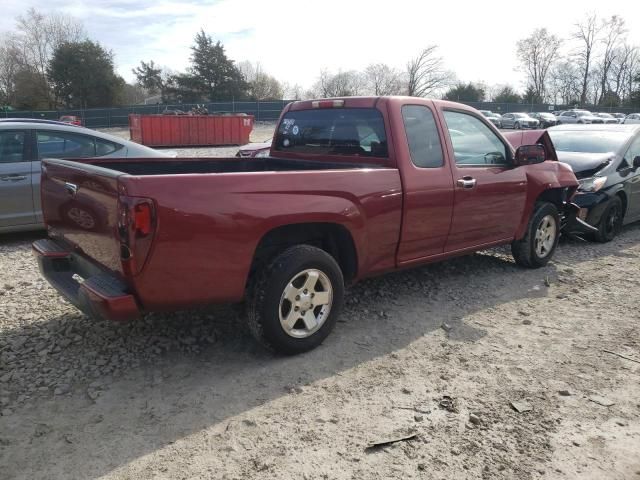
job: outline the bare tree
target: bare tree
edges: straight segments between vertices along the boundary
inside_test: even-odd
[[[0,46],[0,104],[6,104],[10,105],[14,103],[15,98],[16,86],[18,79],[18,74],[21,68],[20,59],[20,53],[10,39],[5,39]]]
[[[80,22],[74,18],[58,14],[45,15],[31,7],[25,15],[17,17],[16,21],[17,33],[15,37],[15,43],[20,52],[23,67],[37,73],[42,79],[41,83],[47,91],[42,92],[52,104],[52,99],[48,87],[47,68],[56,48],[66,42],[75,42],[83,40],[86,36],[84,28]]]
[[[363,94],[365,90],[365,81],[364,77],[360,72],[354,71],[339,72],[334,74],[326,70],[322,70],[312,90],[315,96],[320,96],[326,98],[336,97],[355,96]]]
[[[569,105],[580,101],[581,95],[581,75],[579,69],[570,60],[566,59],[554,65],[550,73],[549,92],[555,104]]]
[[[575,54],[580,65],[582,82],[580,97],[580,103],[584,105],[587,101],[589,86],[589,81],[597,39],[601,28],[598,23],[597,15],[591,13],[584,21],[575,25],[576,29],[572,37],[579,42],[581,46],[579,51]]]
[[[402,91],[402,85],[401,74],[396,70],[383,63],[369,65],[364,72],[366,86],[370,93],[377,96],[390,95],[399,95]]]
[[[626,32],[624,18],[614,15],[609,19],[602,22],[602,29],[604,34],[601,40],[604,50],[602,58],[600,62],[600,74],[599,78],[600,84],[600,92],[599,103],[610,91],[610,79],[609,77],[612,66],[619,52],[619,48]]]
[[[270,100],[283,98],[285,89],[284,85],[275,78],[264,71],[260,63],[253,63],[248,61],[238,62],[238,68],[249,86],[248,91],[249,96],[256,100]]]
[[[423,97],[431,95],[448,86],[453,82],[453,76],[451,72],[445,70],[443,60],[437,53],[438,45],[431,45],[422,50],[419,55],[409,61],[406,67],[406,93],[410,96]]]
[[[544,101],[546,95],[546,84],[549,73],[552,66],[558,59],[558,50],[561,44],[561,40],[555,35],[548,32],[545,27],[534,31],[529,37],[522,39],[517,42],[517,53],[522,68],[527,75],[527,83],[537,97]]]

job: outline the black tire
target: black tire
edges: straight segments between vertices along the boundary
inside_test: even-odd
[[[289,248],[280,254],[269,264],[256,274],[255,281],[249,290],[247,316],[249,329],[255,338],[268,349],[287,355],[297,354],[314,349],[322,343],[333,329],[342,307],[344,292],[344,281],[342,271],[333,257],[323,250],[309,245],[298,245]],[[318,330],[303,338],[297,338],[287,333],[280,320],[281,303],[285,289],[296,275],[309,269],[314,269],[323,273],[331,284],[332,298],[329,311]]]
[[[521,129],[520,123],[518,122],[517,121],[514,125],[514,129],[518,129],[517,130]]]
[[[605,243],[611,241],[621,230],[623,219],[623,215],[622,202],[619,196],[615,195],[609,202],[601,217],[599,224],[597,225],[598,231],[593,234],[593,239],[598,242]]]
[[[511,247],[513,257],[518,265],[529,268],[538,268],[546,265],[552,257],[558,244],[560,229],[560,219],[557,208],[554,204],[546,202],[540,202],[535,205],[533,213],[529,221],[525,235],[522,239],[512,242]],[[555,237],[553,241],[552,246],[540,255],[537,248],[536,233],[543,221],[549,215],[555,222]]]

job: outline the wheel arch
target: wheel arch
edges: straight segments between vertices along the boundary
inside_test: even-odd
[[[271,259],[289,247],[302,244],[312,245],[325,251],[335,259],[342,271],[346,283],[353,281],[358,274],[358,256],[354,240],[350,231],[343,225],[335,223],[316,222],[281,225],[270,230],[262,236],[255,249],[249,275],[249,279],[263,266]]]

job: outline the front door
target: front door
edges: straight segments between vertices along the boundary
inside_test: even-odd
[[[7,227],[31,224],[35,223],[34,208],[32,189],[32,171],[28,132],[23,130],[0,130],[0,227]]]
[[[640,168],[634,170],[633,167],[634,159],[640,155],[640,137],[638,137],[631,145],[625,155],[625,161],[631,168],[631,173],[624,182],[628,184],[627,191],[629,194],[627,210],[625,216],[625,221],[633,221],[640,218]]]
[[[513,168],[510,164],[511,150],[491,128],[481,119],[473,114],[465,111],[445,110],[443,114],[449,134],[451,152],[453,177],[455,189],[453,220],[445,251],[450,252],[468,249],[502,241],[513,239],[524,211],[526,196],[526,174],[524,168]]]

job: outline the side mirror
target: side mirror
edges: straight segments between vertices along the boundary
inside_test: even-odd
[[[516,167],[541,163],[546,160],[546,151],[543,145],[535,144],[537,145],[524,145],[517,148],[513,163]]]
[[[640,167],[640,155],[638,156],[636,156],[633,160],[633,168],[636,169]]]

